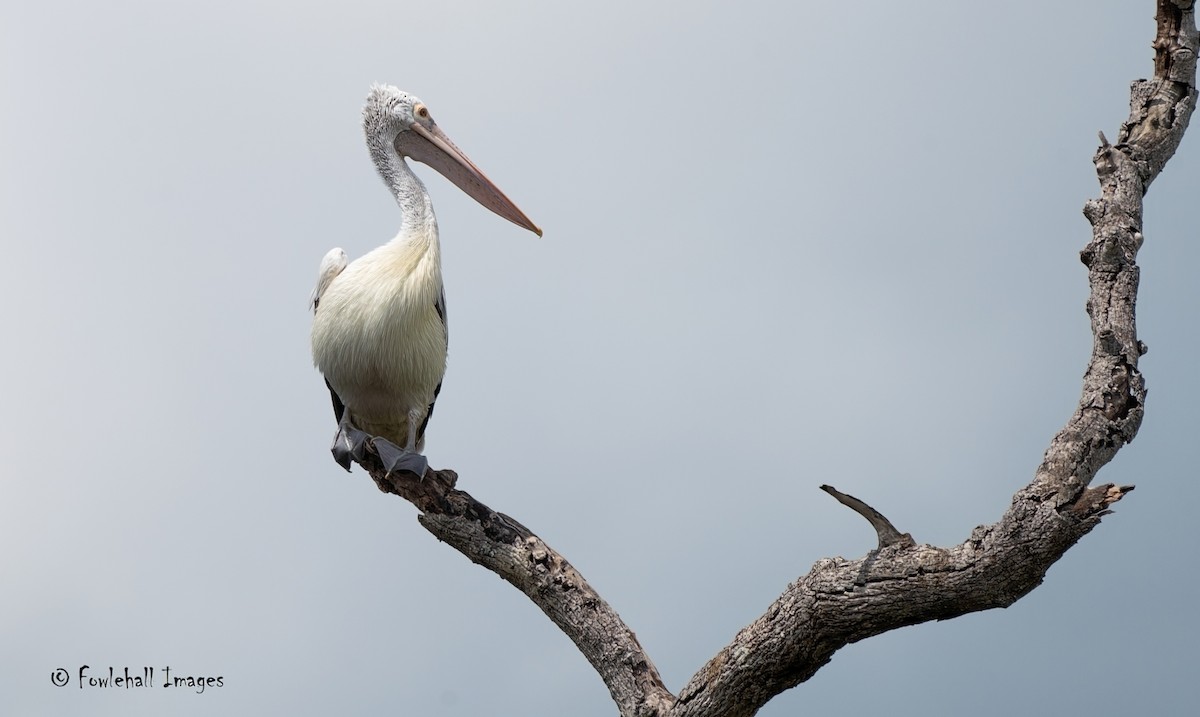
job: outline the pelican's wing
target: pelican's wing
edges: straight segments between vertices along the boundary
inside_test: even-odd
[[[310,298],[310,308],[316,313],[322,295],[336,277],[344,270],[348,263],[348,256],[342,248],[334,248],[325,255],[320,264],[318,282]]]
[[[331,395],[333,408],[335,413],[335,417],[340,425],[345,411],[345,405],[326,378],[326,383]]]
[[[418,429],[417,436],[418,446],[423,440],[424,434],[433,412],[435,403],[443,384],[440,380],[434,391],[433,398],[430,403],[424,419]],[[435,303],[435,309],[442,323],[444,332],[448,342],[448,332],[447,315],[444,284]]]
[[[318,310],[321,297],[332,282],[345,268],[348,263],[348,257],[342,248],[334,248],[325,255],[320,263],[318,281],[316,286],[310,298],[310,307],[314,313]],[[327,380],[326,384],[329,388],[331,394],[335,416],[340,426],[346,407]]]
[[[444,284],[439,293],[439,297],[435,302],[435,309],[443,325],[444,332],[445,332],[448,339],[448,328],[446,304]]]

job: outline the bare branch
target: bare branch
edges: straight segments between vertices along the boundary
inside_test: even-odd
[[[376,454],[369,454],[362,463],[382,491],[399,495],[414,504],[423,513],[418,519],[426,529],[476,563],[492,571],[527,595],[576,645],[603,679],[623,716],[665,714],[674,699],[632,631],[568,561],[515,519],[494,511],[465,492],[454,488],[458,476],[451,470],[428,471],[422,481],[409,473],[387,474]]]

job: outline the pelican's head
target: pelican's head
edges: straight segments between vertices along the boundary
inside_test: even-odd
[[[373,85],[363,109],[363,128],[371,154],[376,157],[393,153],[429,165],[489,210],[541,236],[543,232],[467,158],[435,123],[426,105],[416,97],[389,85]]]
[[[368,142],[383,140],[386,145],[400,132],[409,128],[416,120],[416,107],[424,105],[419,99],[392,86],[375,84],[371,87],[363,111],[363,126]]]

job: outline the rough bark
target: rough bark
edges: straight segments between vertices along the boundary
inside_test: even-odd
[[[421,511],[420,521],[431,533],[524,592],[577,646],[605,681],[622,716],[729,717],[752,715],[775,695],[808,679],[843,646],[896,628],[1011,604],[1040,584],[1050,566],[1097,524],[1132,487],[1108,484],[1088,487],[1099,469],[1136,435],[1143,416],[1146,388],[1137,364],[1146,347],[1136,338],[1135,307],[1139,276],[1135,258],[1142,243],[1142,202],[1145,191],[1178,147],[1194,106],[1197,38],[1192,1],[1158,0],[1154,79],[1133,82],[1130,114],[1113,145],[1103,137],[1094,158],[1102,196],[1087,202],[1083,211],[1093,228],[1092,239],[1081,252],[1090,283],[1089,313],[1094,340],[1078,408],[1051,442],[1031,483],[1016,493],[1008,510],[997,523],[976,528],[964,543],[948,548],[917,544],[864,502],[825,486],[826,491],[867,519],[878,533],[880,547],[859,560],[823,559],[792,585],[697,673],[676,697],[667,689],[632,631],[569,562],[516,520],[491,510],[455,487],[453,471],[430,471],[422,481],[410,475],[387,476],[373,454],[362,462],[382,490],[405,497]]]

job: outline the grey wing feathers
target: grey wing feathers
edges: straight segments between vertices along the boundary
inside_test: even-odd
[[[435,302],[435,309],[443,325],[443,327],[448,339],[448,328],[446,302],[445,295],[444,284],[439,293],[439,297]]]
[[[430,403],[425,416],[418,430],[418,444],[424,436],[425,431],[433,412],[436,401],[442,387],[442,382],[439,382],[434,391],[433,399]],[[435,309],[443,325],[443,328],[448,341],[448,329],[446,304],[444,286],[443,286],[435,303]]]
[[[336,420],[340,425],[345,409],[345,405],[326,378],[326,384],[330,392]]]

